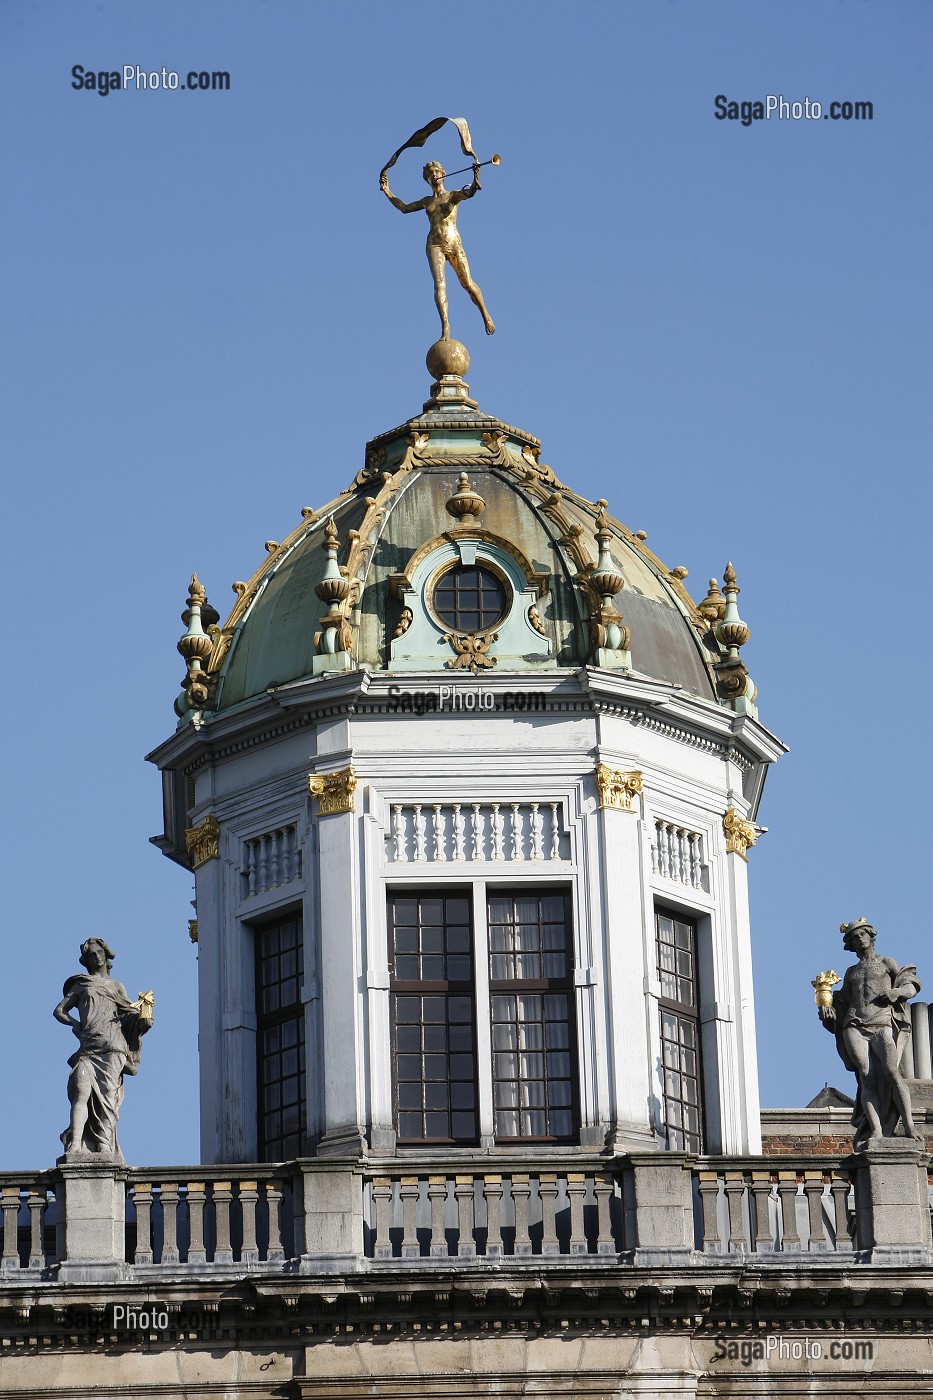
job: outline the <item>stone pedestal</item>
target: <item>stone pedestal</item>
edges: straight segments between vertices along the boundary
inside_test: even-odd
[[[875,1141],[863,1152],[855,1155],[852,1160],[857,1169],[856,1194],[859,1245],[873,1264],[928,1265],[932,1264],[930,1211],[928,1202],[927,1173],[931,1158],[918,1145],[905,1138],[883,1138]]]
[[[318,1159],[302,1163],[301,1273],[343,1272],[357,1266],[363,1255],[363,1204],[362,1179],[350,1160],[339,1164],[329,1160],[325,1166]]]
[[[62,1181],[64,1200],[64,1257],[59,1266],[58,1277],[61,1282],[76,1283],[121,1281],[126,1275],[125,1248],[125,1220],[126,1172],[122,1159],[83,1160],[78,1157],[62,1157],[57,1164]]]
[[[694,1228],[691,1166],[695,1159],[676,1151],[629,1154],[634,1180],[634,1200],[637,1235],[634,1263],[639,1266],[683,1265],[688,1262],[694,1248]]]

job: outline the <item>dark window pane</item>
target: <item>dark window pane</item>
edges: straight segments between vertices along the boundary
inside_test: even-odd
[[[255,948],[257,1023],[257,1096],[262,1109],[258,1122],[259,1154],[263,1160],[276,1161],[301,1152],[305,1094],[304,1009],[301,1000],[303,953],[301,921],[293,915],[255,929]]]
[[[661,992],[660,1022],[664,1093],[664,1115],[669,1149],[699,1152],[703,1146],[702,1121],[702,1086],[697,1008],[699,1003],[696,968],[696,929],[694,923],[656,913],[656,943]]]

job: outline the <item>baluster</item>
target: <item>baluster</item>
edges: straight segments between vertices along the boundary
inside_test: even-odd
[[[538,802],[532,802],[531,807],[530,827],[531,831],[531,860],[540,862],[543,858],[543,819]]]
[[[294,870],[293,879],[299,879],[302,877],[302,854],[298,830],[298,826],[292,827],[292,843]]]
[[[613,1194],[613,1180],[605,1176],[597,1176],[594,1182],[594,1192],[597,1204],[598,1235],[597,1244],[597,1254],[601,1256],[615,1255],[617,1251],[612,1231],[610,1202]]]
[[[280,856],[279,847],[280,831],[276,830],[271,833],[270,842],[270,888],[277,888],[280,883]]]
[[[400,1183],[400,1192],[402,1208],[403,1234],[401,1249],[401,1258],[412,1259],[420,1257],[420,1246],[417,1233],[417,1207],[419,1196],[419,1182],[417,1177],[402,1177]]]
[[[243,1264],[255,1264],[259,1262],[259,1254],[256,1235],[256,1217],[259,1194],[257,1181],[240,1181],[238,1189],[238,1195],[241,1207],[242,1237],[240,1260]]]
[[[0,1205],[2,1205],[3,1227],[2,1271],[5,1273],[19,1270],[20,1266],[18,1243],[18,1217],[20,1206],[20,1192],[18,1187],[8,1187],[4,1186],[0,1192]]]
[[[403,863],[407,861],[404,826],[403,808],[401,804],[395,804],[392,810],[393,814],[392,821],[394,856],[396,862]]]
[[[586,1192],[586,1176],[582,1173],[567,1173],[567,1193],[570,1203],[570,1240],[569,1251],[571,1255],[588,1254],[588,1247],[584,1231],[584,1199]]]
[[[550,860],[560,860],[561,856],[560,846],[561,838],[561,816],[558,803],[550,802],[551,827]]]
[[[228,1181],[214,1181],[212,1190],[215,1216],[215,1240],[214,1263],[233,1263],[233,1257],[230,1230],[230,1208],[232,1200],[232,1183]]]
[[[519,803],[511,803],[511,847],[510,860],[519,861],[523,859],[522,838],[522,827],[520,807]]]
[[[850,1185],[848,1175],[843,1172],[833,1171],[831,1178],[831,1190],[834,1204],[836,1247],[836,1252],[849,1252],[853,1250],[848,1209],[849,1189]]]
[[[528,1205],[531,1189],[528,1174],[516,1174],[511,1177],[511,1192],[514,1206],[515,1222],[515,1234],[514,1253],[516,1257],[531,1256],[532,1248],[528,1228]]]
[[[256,842],[252,840],[246,842],[247,858],[247,876],[248,896],[253,896],[256,892],[257,877],[256,858]]]
[[[458,1249],[458,1258],[473,1258],[477,1255],[473,1231],[474,1184],[472,1175],[455,1177],[455,1196],[457,1201],[459,1230]]]
[[[716,1171],[702,1171],[698,1172],[698,1186],[701,1199],[703,1224],[703,1238],[702,1247],[704,1253],[722,1253],[722,1244],[719,1232],[717,1213],[718,1208],[719,1180]]]
[[[483,858],[482,825],[481,809],[480,804],[473,803],[471,813],[471,860],[480,862]]]
[[[422,804],[414,804],[414,862],[422,862],[426,861],[425,846],[425,831]]]
[[[376,1259],[392,1259],[392,1244],[389,1232],[389,1209],[392,1192],[392,1181],[387,1178],[375,1178],[372,1183],[372,1194],[375,1207],[375,1234],[374,1255]]]
[[[188,1265],[203,1264],[207,1261],[204,1241],[204,1214],[206,1198],[206,1187],[204,1182],[192,1181],[187,1184],[187,1194],[189,1229],[189,1242],[187,1254]]]
[[[153,1260],[151,1228],[152,1187],[150,1183],[138,1183],[134,1186],[133,1193],[136,1215],[136,1245],[134,1260],[135,1264],[151,1264]]]
[[[281,854],[282,872],[281,877],[283,885],[291,882],[292,853],[294,842],[294,827],[289,826],[282,829]]]
[[[177,1242],[177,1210],[179,1199],[178,1183],[163,1183],[160,1189],[163,1217],[163,1243],[159,1262],[163,1264],[170,1263],[178,1263],[179,1257]]]
[[[668,822],[665,826],[667,853],[666,851],[667,869],[667,877],[672,880],[676,879],[675,850],[675,828]]]
[[[801,1246],[796,1220],[797,1176],[795,1171],[779,1171],[778,1176],[778,1193],[781,1202],[782,1218],[782,1242],[781,1247],[784,1252],[798,1252]]]
[[[690,880],[691,887],[697,889],[701,888],[701,864],[700,839],[698,833],[690,832],[688,836]]]
[[[453,861],[460,862],[465,860],[464,845],[464,827],[461,803],[453,803]]]
[[[30,1246],[29,1269],[42,1269],[45,1264],[45,1257],[43,1237],[43,1217],[47,1204],[46,1191],[30,1190],[28,1196],[28,1207],[30,1215]]]
[[[747,1244],[744,1219],[742,1206],[745,1194],[746,1185],[743,1172],[726,1171],[725,1176],[725,1193],[728,1207],[729,1231],[728,1252],[744,1252]]]
[[[487,1229],[486,1252],[487,1258],[501,1258],[503,1254],[503,1246],[501,1234],[501,1205],[503,1194],[502,1175],[486,1175],[483,1184],[487,1215]]]
[[[773,1251],[774,1239],[770,1219],[771,1177],[769,1171],[752,1171],[751,1190],[754,1205],[755,1227],[755,1250],[760,1253]]]
[[[684,828],[678,828],[676,833],[678,865],[678,878],[680,882],[686,884],[690,883],[688,860],[688,852],[687,833]]]
[[[807,1200],[808,1212],[808,1249],[814,1252],[825,1252],[827,1248],[823,1226],[822,1202],[823,1194],[823,1174],[821,1170],[804,1172],[804,1192]]]
[[[445,1229],[445,1208],[447,1196],[447,1182],[445,1176],[431,1176],[428,1180],[428,1194],[431,1210],[431,1234],[430,1257],[448,1257],[448,1248]]]
[[[652,874],[658,875],[660,872],[659,852],[660,834],[660,824],[656,818],[654,825],[654,836],[650,846]]]
[[[258,891],[263,892],[268,889],[268,838],[264,836],[258,839],[259,855],[258,886]]]
[[[502,819],[499,803],[492,803],[492,838],[493,844],[492,861],[503,861],[503,842]]]
[[[542,1208],[542,1247],[541,1251],[543,1255],[554,1255],[560,1253],[560,1245],[556,1233],[556,1204],[559,1191],[556,1174],[541,1174],[538,1183],[538,1193]]]
[[[442,862],[446,860],[446,856],[444,848],[444,840],[442,807],[441,803],[434,803],[433,808],[432,826],[433,834],[433,859],[437,862]]]
[[[281,1225],[281,1205],[283,1194],[277,1181],[269,1181],[265,1187],[268,1228],[268,1242],[266,1258],[266,1262],[283,1262],[285,1257]]]

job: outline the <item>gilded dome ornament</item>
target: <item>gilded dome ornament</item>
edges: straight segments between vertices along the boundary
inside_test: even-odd
[[[323,670],[349,669],[350,663],[348,653],[352,644],[352,630],[341,608],[350,593],[350,581],[337,562],[339,539],[332,515],[326,522],[324,547],[327,558],[324,574],[315,589],[317,596],[330,606],[328,612],[320,619],[321,631],[315,633],[314,643],[317,654],[312,663],[314,675]]]
[[[176,702],[176,713],[208,708],[211,703],[216,683],[216,679],[203,668],[211,652],[214,644],[211,628],[215,635],[219,614],[207,601],[205,589],[194,572],[190,581],[186,609],[181,615],[187,629],[177,645],[177,649],[186,663],[186,674],[182,682],[182,694]]]
[[[717,677],[717,687],[720,697],[730,703],[736,711],[756,716],[754,701],[757,693],[739,653],[741,647],[749,640],[750,630],[740,616],[736,601],[739,589],[734,568],[730,560],[724,572],[724,594],[725,604],[722,615],[712,627],[713,635],[727,655],[713,667]],[[708,611],[702,615],[709,617],[714,604],[709,593],[700,608],[708,605]],[[711,580],[711,593],[715,581]]]
[[[456,519],[460,526],[473,526],[486,508],[486,501],[470,485],[467,473],[463,472],[459,476],[457,492],[447,500],[445,507],[448,513]]]

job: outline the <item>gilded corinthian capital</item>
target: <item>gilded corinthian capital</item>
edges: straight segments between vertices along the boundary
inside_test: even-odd
[[[630,812],[635,811],[634,798],[643,791],[642,773],[638,770],[626,771],[615,770],[604,764],[600,763],[597,767],[595,775],[599,794],[599,808],[611,808]]]
[[[352,765],[330,773],[309,776],[309,789],[311,796],[318,799],[318,815],[322,817],[342,813],[351,813],[354,809],[354,793],[357,781]]]
[[[725,814],[723,818],[723,828],[726,838],[726,848],[728,853],[734,853],[747,860],[747,850],[754,844],[765,829],[758,826],[740,817],[735,808],[731,807]]]
[[[195,870],[208,860],[219,857],[219,824],[215,816],[208,814],[202,823],[186,830],[186,846],[192,858],[192,865]]]

